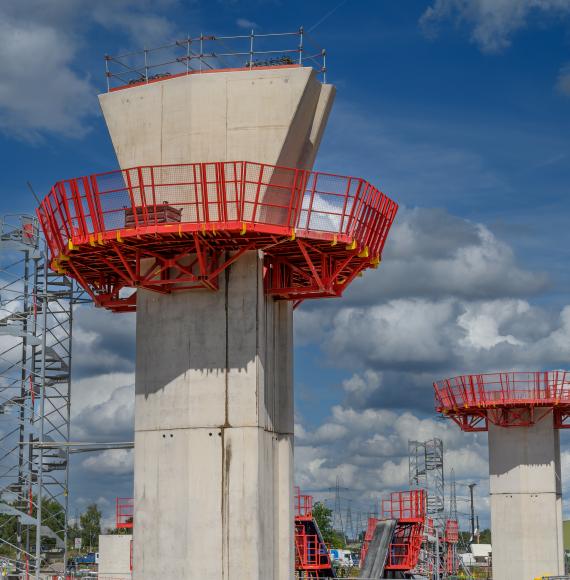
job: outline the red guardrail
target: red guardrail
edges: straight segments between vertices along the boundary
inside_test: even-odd
[[[447,520],[445,530],[445,542],[452,544],[458,543],[459,539],[459,529],[457,520]]]
[[[253,229],[257,231],[288,235],[295,231],[299,235],[332,238],[336,236],[346,240],[357,239],[360,245],[368,247],[372,257],[380,254],[398,206],[376,188],[363,179],[248,162],[220,162],[137,167],[57,182],[39,207],[38,214],[53,258],[67,253],[70,241],[74,246],[127,237],[161,233],[174,233],[188,232]]]
[[[297,526],[295,532],[295,538],[296,562],[295,566],[296,570],[309,571],[314,570],[331,569],[330,557],[327,549],[316,534],[306,534],[302,527]]]
[[[461,407],[470,406],[527,405],[556,405],[562,402],[570,403],[570,373],[563,371],[542,371],[540,372],[512,372],[466,375],[443,380],[434,383],[438,411],[452,411]]]
[[[548,417],[552,418],[554,428],[570,428],[570,372],[560,370],[532,372],[508,372],[465,375],[439,381],[434,383],[436,410],[455,421],[463,431],[486,431],[490,423],[502,427],[528,427]]]
[[[363,179],[248,162],[219,162],[139,167],[57,182],[37,211],[50,250],[52,269],[77,279],[98,305],[117,311],[133,310],[136,306],[136,293],[122,293],[123,289],[141,288],[164,293],[201,289],[217,290],[219,274],[247,251],[263,250],[265,263],[264,284],[266,293],[299,303],[302,299],[338,296],[365,269],[379,264],[386,239],[397,210],[397,204]]]
[[[361,551],[361,560],[363,564],[367,556],[369,545],[373,538],[378,522],[382,519],[397,520],[393,536],[390,543],[386,563],[386,570],[411,570],[417,565],[421,546],[426,516],[426,496],[424,490],[410,490],[408,491],[394,492],[390,494],[390,498],[382,501],[382,518],[369,518]]]
[[[417,522],[423,522],[425,518],[426,508],[426,499],[424,490],[411,490],[407,491],[394,492],[390,494],[390,498],[382,500],[382,515],[383,519],[393,519]]]
[[[312,516],[313,498],[311,495],[301,494],[300,488],[296,486],[295,489],[295,519],[312,519],[313,515]]]
[[[116,498],[116,528],[120,529],[124,528],[129,529],[133,527],[134,507],[134,498]]]

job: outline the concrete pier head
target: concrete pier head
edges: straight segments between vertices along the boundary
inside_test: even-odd
[[[507,428],[489,424],[489,457],[493,558],[493,578],[500,580],[533,580],[538,577],[564,574],[564,558],[562,528],[562,501],[561,492],[559,431],[554,429],[552,411],[543,419],[532,426]]]
[[[564,370],[538,371],[513,371],[465,375],[444,379],[434,383],[436,411],[453,420],[465,432],[488,432],[493,579],[498,580],[528,580],[565,574],[563,542],[561,474],[560,463],[560,429],[570,428],[570,372]]]
[[[263,253],[249,250],[219,276],[219,289],[165,294],[139,290],[137,296],[137,345],[135,442],[135,492],[133,577],[137,580],[165,578],[211,580],[290,580],[294,575],[293,510],[293,348],[292,303],[265,295],[263,285]],[[311,169],[334,97],[334,88],[319,82],[312,68],[276,67],[268,70],[224,71],[190,75],[102,94],[100,102],[121,167],[220,161],[247,161]]]

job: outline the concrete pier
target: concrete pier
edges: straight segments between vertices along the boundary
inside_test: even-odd
[[[292,306],[287,302],[264,297],[262,282],[262,258],[253,252],[231,266],[218,292],[183,293],[165,296],[143,291],[138,298],[135,460],[135,578],[273,579],[290,580],[293,563],[293,521],[292,514],[293,463]]]
[[[131,559],[132,539],[132,535],[99,535],[99,552],[98,575],[98,580],[131,580]]]
[[[139,290],[137,296],[137,361],[136,374],[134,560],[133,577],[137,580],[164,578],[211,580],[291,580],[294,567],[293,522],[293,462],[292,305],[264,295],[262,282],[263,255],[249,251],[220,275],[219,290],[163,295]],[[180,77],[100,95],[100,102],[121,167],[215,161],[249,161],[311,169],[334,97],[334,88],[320,83],[311,68],[277,67],[269,70],[219,71]]]
[[[559,431],[553,427],[552,410],[545,418],[533,426],[507,428],[489,424],[489,461],[491,504],[493,562],[493,578],[500,580],[533,580],[538,577],[564,574],[564,559],[562,529],[562,500],[561,495]],[[529,413],[524,408],[520,413]]]

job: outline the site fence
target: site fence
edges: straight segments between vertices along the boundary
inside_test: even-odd
[[[192,36],[158,47],[145,49],[115,56],[105,55],[105,71],[108,91],[128,86],[152,82],[175,76],[180,76],[223,69],[249,69],[280,66],[306,66],[314,68],[321,77],[322,81],[326,83],[326,51],[314,44],[301,27],[296,31],[292,32],[259,34],[253,30],[248,34],[229,36],[207,35]]]

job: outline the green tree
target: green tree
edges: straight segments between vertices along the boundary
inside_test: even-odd
[[[75,551],[75,539],[81,537],[81,530],[78,521],[74,521],[68,525],[68,550]]]
[[[102,513],[99,509],[96,504],[90,504],[84,513],[80,515],[80,524],[82,543],[83,547],[88,549],[90,552],[98,550],[98,542],[101,531],[101,523]]]
[[[316,502],[313,506],[313,516],[318,526],[324,541],[328,545],[334,548],[346,548],[346,542],[344,536],[332,528],[333,511],[321,502]]]
[[[57,501],[47,498],[42,498],[42,525],[47,527],[57,534],[63,541],[64,533],[65,518],[63,506]],[[4,541],[16,546],[18,542],[17,534],[18,526],[18,516],[5,514],[0,514],[0,538]],[[35,545],[36,531],[35,525],[22,525],[20,529],[21,531],[21,539],[24,546],[29,545],[32,550]],[[33,495],[31,514],[29,510],[29,505],[22,502],[12,502],[11,505],[23,513],[36,519],[37,511],[37,498]],[[52,549],[56,547],[56,540],[43,535],[42,538],[42,549]],[[0,548],[0,555],[13,556],[15,553],[15,549],[4,543]]]

